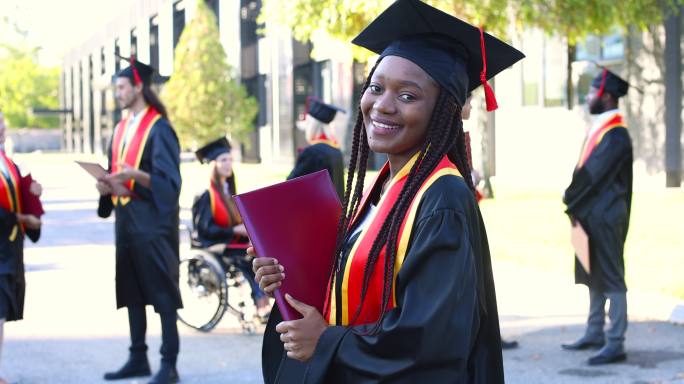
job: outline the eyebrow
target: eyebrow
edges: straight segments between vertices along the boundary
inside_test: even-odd
[[[419,84],[413,81],[409,80],[395,80],[402,86],[412,86],[417,88],[421,90],[424,88],[419,85]],[[376,78],[382,78],[380,79],[386,80],[386,78],[384,75],[380,74],[376,76],[378,77]]]

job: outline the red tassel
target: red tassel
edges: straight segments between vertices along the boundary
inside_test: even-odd
[[[138,85],[138,84],[142,83],[142,81],[136,68],[135,65],[136,60],[134,55],[131,55],[129,61],[131,67],[133,72],[134,78],[134,85]]]
[[[481,48],[483,65],[482,69],[480,73],[480,79],[484,89],[485,94],[486,108],[487,112],[496,110],[498,106],[494,92],[489,84],[488,84],[486,76],[487,70],[487,63],[485,46],[484,31],[482,26],[479,28],[480,32]]]
[[[603,95],[606,81],[607,74],[607,70],[608,69],[604,68],[602,74],[602,79],[601,83],[600,88],[597,94],[597,98],[599,98]]]

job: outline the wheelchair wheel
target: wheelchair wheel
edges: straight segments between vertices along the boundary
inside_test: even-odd
[[[227,284],[228,288],[227,305],[227,310],[238,319],[243,332],[250,334],[255,332],[259,323],[257,315],[257,310],[252,297],[252,292],[250,284],[248,280],[249,276],[245,276],[233,263],[226,265],[227,273]]]
[[[195,329],[206,332],[212,330],[220,321],[227,307],[227,296],[228,286],[226,282],[226,275],[219,261],[210,253],[199,250],[194,250],[188,256],[181,259],[179,286],[184,307],[178,311],[178,317],[181,322]]]

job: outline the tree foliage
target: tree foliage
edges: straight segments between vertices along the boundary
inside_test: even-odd
[[[192,148],[229,133],[239,139],[244,137],[253,127],[253,122],[258,110],[258,105],[255,99],[249,96],[244,88],[238,83],[235,72],[227,62],[225,52],[220,40],[216,19],[214,14],[203,1],[198,1],[195,16],[184,29],[175,51],[174,72],[171,78],[162,91],[162,97],[168,109],[171,121],[178,132],[182,145],[186,148]]]
[[[59,107],[58,91],[59,87],[59,68],[50,68],[39,65],[37,61],[38,48],[30,46],[26,43],[25,34],[15,26],[3,20],[0,30],[4,32],[3,42],[0,46],[0,108],[9,126],[17,128],[29,127],[33,128],[38,127],[44,128],[59,127],[59,118],[55,116],[50,117],[36,116],[31,113],[32,108],[49,108],[53,109]],[[12,38],[8,38],[8,33],[12,33]]]

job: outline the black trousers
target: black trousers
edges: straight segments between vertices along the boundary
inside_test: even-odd
[[[175,366],[179,349],[179,338],[177,326],[177,315],[175,311],[172,312],[159,312],[162,329],[162,344],[160,350],[162,358],[162,362],[171,364]],[[128,306],[128,314],[131,343],[129,350],[132,355],[138,355],[145,354],[148,348],[145,341],[147,321],[146,317],[145,306]]]

